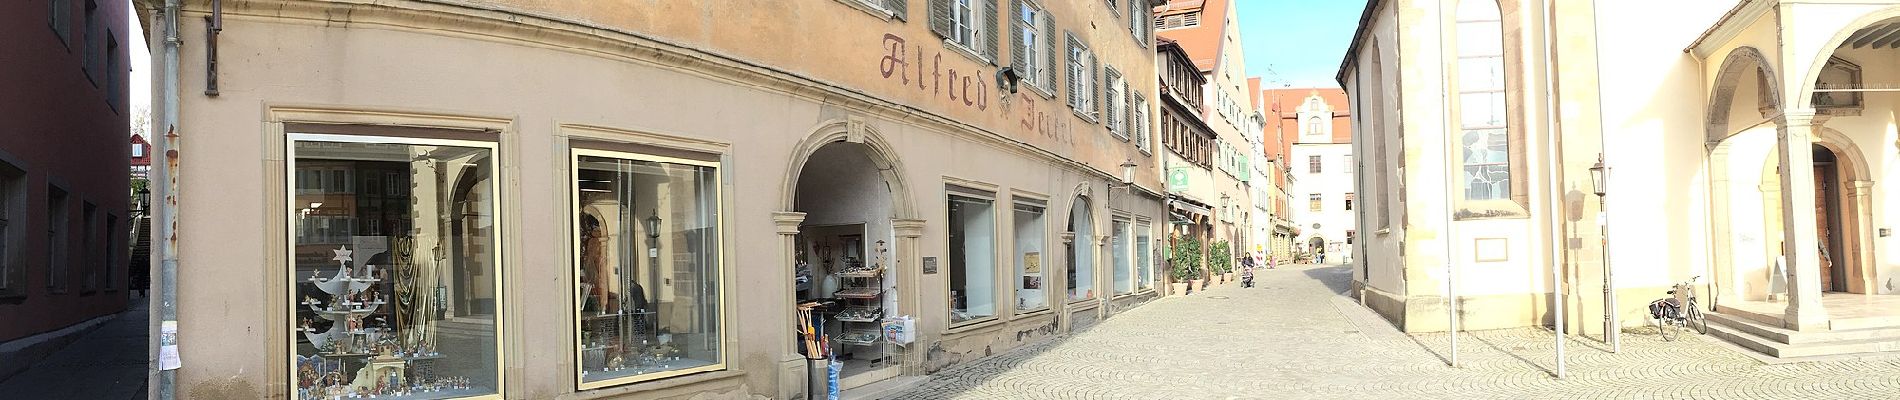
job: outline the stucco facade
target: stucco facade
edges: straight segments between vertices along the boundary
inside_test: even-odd
[[[219,95],[205,96],[207,47],[183,45],[177,77],[183,90],[179,98],[179,349],[185,364],[177,373],[181,398],[284,398],[298,395],[289,348],[295,348],[289,281],[286,231],[294,228],[286,175],[305,139],[340,137],[371,142],[392,138],[450,139],[493,147],[495,179],[493,234],[499,292],[492,296],[499,376],[494,395],[507,398],[802,398],[809,373],[795,338],[794,272],[800,233],[837,222],[863,223],[867,238],[888,244],[891,315],[913,317],[915,338],[876,379],[921,375],[1083,327],[1157,296],[1150,282],[1124,294],[1113,291],[1117,253],[1139,262],[1135,249],[1161,247],[1114,243],[1116,222],[1128,221],[1133,237],[1163,237],[1160,166],[1152,154],[1155,111],[1123,113],[1123,139],[1100,117],[1114,105],[1078,110],[1063,102],[1071,87],[1061,72],[1043,89],[1025,81],[1011,94],[997,71],[1010,66],[1016,29],[965,47],[937,35],[931,18],[948,2],[825,0],[770,2],[677,2],[405,1],[368,3],[290,0],[223,4],[216,76]],[[577,372],[575,241],[569,156],[577,149],[618,151],[687,160],[716,169],[719,263],[715,277],[721,364],[700,372],[593,388]],[[1076,252],[1093,259],[1092,296],[1071,301],[1049,291],[1049,307],[1029,313],[1002,306],[991,316],[952,323],[949,194],[975,192],[998,205],[994,226],[1012,226],[1008,205],[1028,201],[1047,207],[1041,243],[1052,248],[1081,230]],[[1090,73],[1113,69],[1129,80],[1114,93],[1142,95],[1156,109],[1156,72],[1144,5],[1108,9],[1093,1],[1032,2],[1053,24],[1053,32],[1087,43]],[[996,229],[988,283],[995,304],[1016,303],[1014,230]],[[179,18],[194,22],[211,13],[210,2],[189,1]],[[1042,251],[1042,268],[1061,268],[1071,260],[1058,251]],[[202,24],[182,23],[180,35],[190,44],[207,35]],[[999,1],[985,15],[1004,19],[1021,2]],[[1054,272],[1043,285],[1054,288],[1070,283]],[[1072,58],[1055,53],[1051,67],[1062,68]],[[1081,89],[1100,99],[1100,83]],[[165,48],[155,32],[154,53]]]
[[[128,17],[124,1],[96,1],[89,8],[86,2],[36,2],[14,5],[0,17],[0,35],[9,38],[0,48],[8,57],[0,66],[0,76],[14,77],[0,98],[0,160],[0,322],[0,380],[68,343],[128,305],[127,252],[129,146],[127,142],[130,111],[124,93],[127,89],[129,32],[124,28]]]
[[[1826,295],[1885,296],[1892,241],[1880,232],[1894,223],[1881,202],[1890,192],[1879,182],[1898,156],[1892,114],[1892,43],[1876,44],[1900,6],[1889,2],[1819,3],[1776,1],[1664,4],[1612,1],[1547,3],[1471,1],[1376,1],[1369,5],[1338,78],[1353,98],[1356,154],[1361,154],[1361,218],[1362,299],[1409,331],[1443,330],[1447,264],[1451,265],[1467,329],[1549,324],[1552,275],[1562,276],[1568,326],[1593,335],[1604,330],[1606,252],[1621,326],[1644,324],[1644,305],[1676,283],[1696,278],[1711,312],[1751,316],[1769,326],[1796,332],[1825,331],[1830,319],[1819,300]],[[1448,60],[1484,40],[1500,40],[1504,145],[1512,181],[1508,201],[1475,201],[1437,188],[1468,188],[1471,153],[1437,132],[1473,132],[1472,105],[1458,66]],[[1600,158],[1610,172],[1605,188],[1608,211],[1601,211],[1590,169]],[[1821,71],[1841,59],[1851,60],[1853,75]],[[1749,312],[1751,302],[1769,302],[1770,313]],[[1833,317],[1836,330],[1863,326]]]

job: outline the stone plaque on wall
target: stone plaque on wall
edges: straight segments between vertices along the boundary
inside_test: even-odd
[[[923,274],[936,274],[938,269],[937,257],[922,257],[922,270]]]

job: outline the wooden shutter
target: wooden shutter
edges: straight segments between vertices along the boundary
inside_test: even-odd
[[[1011,0],[1011,7],[1008,13],[1002,14],[1010,20],[1011,46],[1011,66],[1023,80],[1033,82],[1036,77],[1028,76],[1033,71],[1028,71],[1027,58],[1030,54],[1030,50],[1025,46],[1022,33],[1027,27],[1019,16],[1023,7],[1023,0]]]
[[[1056,32],[1053,18],[1045,11],[1042,15],[1042,33],[1044,40],[1044,66],[1043,70],[1044,88],[1053,93],[1057,86],[1057,82],[1055,69],[1058,65],[1058,59],[1056,43]]]
[[[933,32],[942,38],[952,38],[951,32],[953,24],[951,10],[952,5],[950,0],[929,0],[930,27]]]
[[[1080,94],[1078,86],[1081,82],[1081,78],[1078,73],[1080,63],[1084,61],[1076,57],[1078,45],[1076,40],[1071,32],[1065,32],[1066,46],[1064,54],[1067,58],[1067,62],[1065,70],[1067,75],[1067,104],[1073,108],[1080,108]]]
[[[887,9],[891,11],[894,18],[901,21],[907,21],[907,16],[908,4],[909,0],[885,0],[884,3]]]
[[[1087,80],[1087,90],[1089,96],[1093,96],[1093,100],[1089,111],[1093,112],[1093,119],[1097,121],[1101,121],[1103,108],[1102,99],[1102,83],[1100,77],[1096,71],[1102,70],[1097,61],[1096,55],[1090,50],[1084,50],[1087,55],[1087,62],[1083,66],[1090,75]]]
[[[991,63],[1000,65],[999,58],[1000,32],[998,19],[1000,15],[998,8],[1000,0],[988,0],[983,3],[982,13],[984,13],[982,18],[985,22],[984,28],[986,32],[984,37],[985,43],[982,50]]]

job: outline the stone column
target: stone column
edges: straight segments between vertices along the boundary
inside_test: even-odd
[[[776,270],[783,293],[780,297],[784,308],[779,326],[784,327],[780,332],[795,332],[797,325],[796,312],[797,304],[794,286],[795,273],[792,267],[797,261],[796,235],[800,232],[800,225],[807,215],[802,212],[783,211],[772,213],[772,220],[780,238],[781,256]],[[777,334],[780,343],[779,376],[778,392],[780,398],[800,398],[804,396],[807,385],[807,370],[805,360],[796,350],[799,344],[795,335]]]
[[[932,320],[924,317],[920,310],[922,303],[922,269],[918,243],[924,232],[925,219],[892,219],[892,226],[897,240],[892,261],[896,268],[898,283],[895,291],[900,315],[909,315],[913,317],[916,330],[913,334],[915,341],[903,347],[902,373],[906,375],[924,375],[929,343],[936,340],[935,332],[941,328],[931,324]]]
[[[1783,225],[1783,254],[1787,259],[1787,274],[1789,300],[1784,317],[1784,327],[1802,331],[1828,329],[1828,319],[1819,298],[1823,290],[1820,286],[1818,227],[1815,212],[1815,178],[1813,174],[1812,139],[1824,120],[1816,115],[1813,110],[1790,110],[1783,115],[1779,130],[1778,141]]]
[[[1850,281],[1850,290],[1858,290],[1867,295],[1878,293],[1878,286],[1875,280],[1874,249],[1873,243],[1868,239],[1875,237],[1872,224],[1871,203],[1874,181],[1868,180],[1850,181],[1847,188],[1848,201],[1852,206],[1846,220],[1851,221],[1855,229],[1849,230],[1843,228],[1843,232],[1854,232],[1844,240],[1849,246],[1848,252],[1852,257],[1850,271],[1860,274],[1860,279]]]

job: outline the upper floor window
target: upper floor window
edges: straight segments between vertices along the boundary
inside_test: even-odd
[[[69,0],[48,0],[48,26],[60,40],[62,44],[66,44],[68,40],[68,20],[70,17],[70,5]]]
[[[1125,84],[1120,73],[1111,67],[1105,67],[1103,71],[1105,124],[1111,134],[1120,139],[1127,140],[1128,136],[1125,126],[1125,113],[1123,95],[1125,88]]]
[[[1310,135],[1319,135],[1323,133],[1323,127],[1321,118],[1318,116],[1312,116],[1308,117],[1304,127],[1305,134]]]
[[[145,157],[145,143],[134,143],[131,147],[131,156],[135,158]]]
[[[998,40],[998,25],[1000,13],[997,4],[998,0],[930,0],[931,27],[934,32],[963,52],[986,63],[997,60]]]
[[[1509,122],[1505,96],[1507,85],[1505,73],[1501,22],[1499,6],[1494,0],[1469,0],[1460,2],[1457,11],[1456,39],[1458,60],[1456,83],[1458,87],[1464,184],[1464,199],[1472,200],[1510,199],[1512,195],[1512,177],[1508,131]]]
[[[1147,100],[1139,93],[1134,93],[1131,90],[1133,111],[1131,125],[1137,149],[1145,153],[1151,152],[1151,137],[1150,133],[1152,121],[1150,121]]]
[[[1096,62],[1095,57],[1091,51],[1075,37],[1073,33],[1068,33],[1066,38],[1068,46],[1068,77],[1069,84],[1068,103],[1079,114],[1092,121],[1098,118],[1096,100],[1095,86],[1093,78]]]
[[[1354,202],[1356,198],[1355,194],[1350,192],[1344,194],[1344,209],[1349,211],[1354,209]]]
[[[1311,155],[1309,158],[1309,173],[1317,174],[1322,172],[1322,157],[1318,155]]]
[[[1055,77],[1052,67],[1055,62],[1053,21],[1045,12],[1028,2],[1017,1],[1018,8],[1011,20],[1012,30],[1017,34],[1016,39],[1012,44],[1012,68],[1016,69],[1024,83],[1028,86],[1046,91],[1045,95],[1050,95],[1054,90]]]
[[[1201,10],[1195,10],[1190,12],[1154,17],[1154,25],[1157,30],[1173,29],[1177,28],[1194,27],[1199,25],[1201,16]]]
[[[1354,170],[1354,160],[1352,155],[1348,154],[1342,156],[1343,160],[1343,171],[1350,173]]]
[[[979,47],[982,32],[980,26],[981,19],[985,16],[978,9],[977,0],[955,0],[953,11],[954,29],[953,40],[958,43],[974,49]]]
[[[1129,27],[1131,33],[1140,46],[1147,47],[1151,41],[1148,21],[1150,21],[1151,10],[1147,5],[1148,1],[1133,0],[1128,1],[1129,9],[1128,17]]]

